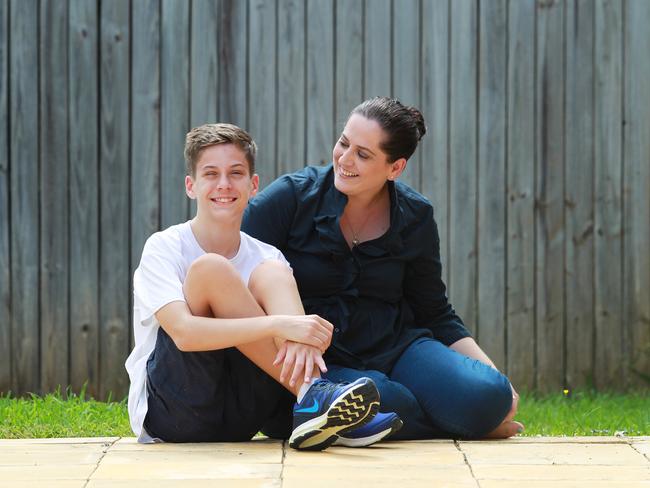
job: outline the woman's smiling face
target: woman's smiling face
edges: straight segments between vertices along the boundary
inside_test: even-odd
[[[373,195],[380,191],[389,179],[394,179],[401,173],[400,164],[390,163],[386,154],[381,148],[381,143],[385,135],[383,130],[377,122],[358,114],[353,114],[348,120],[342,133],[333,150],[333,158],[335,178],[334,182],[337,189],[349,197],[365,194]]]

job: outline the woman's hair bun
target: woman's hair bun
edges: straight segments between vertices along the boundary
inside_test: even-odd
[[[412,106],[406,107],[413,118],[418,131],[418,140],[421,140],[426,133],[426,127],[425,123],[424,118],[420,110]]]

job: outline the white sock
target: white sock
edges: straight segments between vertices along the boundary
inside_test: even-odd
[[[300,388],[297,395],[297,402],[300,403],[304,397],[304,396],[309,389],[311,387],[312,383],[306,383],[304,381]]]

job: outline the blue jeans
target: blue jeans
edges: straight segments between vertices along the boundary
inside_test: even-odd
[[[371,370],[360,371],[335,365],[328,365],[329,370],[325,376],[332,381],[352,381],[363,376],[372,377],[381,393],[381,412],[395,411],[404,422],[404,427],[391,438],[396,439],[455,438],[480,438],[496,428],[504,419],[512,406],[512,394],[509,381],[504,375],[483,363],[460,354],[437,341],[429,338],[422,338],[413,342],[400,357],[389,374]]]

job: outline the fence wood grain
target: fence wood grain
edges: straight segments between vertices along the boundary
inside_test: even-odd
[[[433,2],[422,2],[422,92],[421,109],[427,124],[427,135],[422,139],[420,151],[423,155],[421,168],[422,180],[422,192],[432,203],[440,237],[440,253],[443,266],[442,274],[444,281],[448,284],[449,258],[449,160],[448,156],[449,130],[448,122],[449,108],[448,92],[449,88],[449,0],[437,0]]]
[[[392,23],[393,35],[392,62],[393,70],[392,75],[393,95],[406,105],[420,107],[420,92],[421,80],[420,69],[421,63],[420,48],[420,21],[421,17],[420,2],[416,0],[404,0],[393,4]],[[416,190],[421,191],[421,153],[418,151],[409,159],[407,168],[400,179]]]
[[[593,57],[594,51],[594,2],[581,0],[566,4],[566,36],[565,169],[565,234],[566,258],[565,275],[566,297],[566,358],[565,385],[571,388],[583,387],[592,381],[594,337],[594,252],[594,219],[594,119],[593,115],[594,89]]]
[[[450,167],[450,221],[449,234],[452,244],[448,261],[449,273],[448,283],[454,305],[470,331],[475,331],[477,314],[476,286],[477,242],[476,226],[477,150],[477,96],[476,91],[477,69],[477,3],[466,0],[451,2],[450,15],[451,28],[450,37],[450,85],[449,89],[450,109],[449,115],[450,139],[449,153]]]
[[[306,58],[305,53],[306,46],[305,27],[305,3],[300,0],[281,0],[279,5],[278,24],[278,88],[277,141],[287,141],[277,145],[277,172],[281,174],[291,172],[304,167],[306,154],[306,119],[305,88],[306,84],[305,67]]]
[[[650,86],[647,82],[650,76],[650,31],[647,27],[650,20],[650,3],[640,0],[630,0],[625,3],[626,10],[625,25],[627,61],[625,67],[625,110],[623,204],[623,216],[625,231],[623,244],[624,268],[624,322],[627,328],[623,333],[625,348],[625,360],[629,366],[626,370],[631,385],[647,385],[650,378],[650,255],[648,251],[650,240],[650,126],[650,104],[641,101],[650,99]]]
[[[622,253],[623,233],[622,196],[621,192],[622,176],[623,88],[622,54],[623,34],[623,10],[621,1],[604,0],[595,3],[595,65],[594,110],[595,130],[594,135],[595,183],[594,284],[595,306],[594,314],[595,338],[593,379],[596,387],[619,386],[624,373],[623,338],[620,328],[623,318],[623,284]]]
[[[477,230],[478,248],[478,296],[477,339],[484,350],[500,368],[505,367],[505,299],[503,291],[506,287],[505,259],[506,255],[505,211],[506,203],[506,106],[507,98],[506,85],[503,81],[503,73],[507,72],[507,5],[505,1],[493,1],[481,5],[479,16],[480,23],[478,89],[479,118],[478,123],[478,222]]]
[[[308,116],[306,125],[307,129],[307,164],[328,164],[331,160],[331,153],[332,143],[342,127],[335,128],[334,113],[334,0],[323,0],[318,2],[307,2],[306,8],[307,24],[307,99],[306,104]]]
[[[67,58],[68,12],[66,3],[46,0],[40,4],[40,52],[40,181],[40,251],[41,345],[41,387],[49,391],[55,390],[58,385],[69,385],[69,302],[69,279],[68,232],[69,220],[68,197],[69,174],[68,165],[68,62]]]
[[[257,143],[259,154],[256,160],[257,171],[260,175],[260,184],[262,188],[272,181],[277,171],[276,167],[277,149],[276,145],[277,127],[277,70],[276,65],[278,60],[276,56],[277,28],[277,11],[274,7],[274,2],[267,2],[263,0],[250,0],[249,5],[249,61],[248,65],[249,75],[249,87],[248,98],[250,102],[248,119],[250,131]]]
[[[536,360],[534,348],[535,326],[534,208],[535,90],[535,0],[520,1],[510,0],[509,7],[508,73],[507,75],[508,93],[507,178],[507,287],[506,291],[507,327],[507,370],[512,382],[523,389],[533,389],[534,385]]]
[[[129,299],[125,293],[130,290],[130,272],[129,251],[131,247],[129,227],[130,215],[129,180],[130,158],[129,149],[130,139],[129,80],[131,32],[129,28],[130,6],[128,1],[101,2],[100,32],[100,105],[100,237],[100,344],[99,365],[100,396],[105,397],[111,392],[122,394],[127,390],[128,381],[124,374],[123,361],[129,351],[129,328],[130,318]]]
[[[97,55],[99,40],[99,15],[97,3],[83,0],[73,0],[69,6],[69,134],[69,160],[70,230],[69,236],[70,268],[70,338],[74,347],[74,354],[70,354],[70,384],[74,391],[80,391],[87,381],[87,392],[94,397],[99,395],[99,200],[99,130],[98,126],[99,102],[98,86],[99,76],[99,61]]]
[[[343,129],[350,111],[363,100],[363,51],[362,47],[363,33],[363,3],[352,0],[337,0],[336,4],[335,41],[335,92],[334,105],[335,109],[334,132],[337,137]],[[331,160],[331,151],[327,162]]]
[[[161,99],[160,126],[160,228],[165,228],[183,221],[188,215],[188,200],[185,194],[184,185],[185,168],[183,157],[185,134],[189,131],[190,95],[189,91],[190,79],[190,59],[188,55],[190,42],[190,3],[183,0],[164,0],[161,6],[160,59],[160,95]]]
[[[391,0],[365,0],[364,31],[364,40],[363,44],[364,52],[363,99],[384,95],[392,93],[392,75],[391,70],[393,57],[392,53],[391,36],[386,34],[392,31]]]
[[[564,36],[563,27],[564,17],[563,4],[555,0],[538,3],[537,32],[536,122],[537,145],[535,162],[536,168],[535,194],[536,206],[536,318],[537,388],[558,392],[563,386],[563,370],[565,362],[564,323],[565,304],[564,273],[564,119],[563,107],[564,95],[564,65],[562,51]]]
[[[219,87],[219,121],[232,123],[244,127],[248,127],[247,74],[248,34],[246,27],[248,25],[248,11],[247,2],[239,0],[222,0],[219,30]]]
[[[559,391],[563,388],[646,388],[650,379],[650,159],[650,60],[650,4],[643,0],[245,0],[111,0],[0,0],[0,110],[9,115],[0,120],[0,392],[43,392],[69,384],[78,392],[86,382],[92,396],[123,398],[129,385],[123,364],[132,344],[131,273],[139,262],[142,245],[151,233],[194,216],[196,207],[184,194],[183,138],[190,127],[207,122],[233,122],[251,131],[259,144],[258,167],[263,186],[282,173],[310,164],[329,164],[333,146],[351,109],[366,97],[391,94],[422,109],[428,129],[403,178],[432,201],[438,226],[444,277],[452,304],[487,352],[521,390]]]
[[[0,122],[0,390],[7,391],[11,388],[12,377],[11,336],[11,297],[10,264],[11,260],[10,251],[10,236],[11,232],[10,219],[10,205],[9,154],[10,142],[8,135],[9,117],[1,117]],[[9,24],[9,0],[0,0],[0,113],[8,114],[9,88],[8,84]]]
[[[38,42],[33,33],[38,31],[39,5],[36,0],[18,1],[10,2],[10,24],[9,33],[11,41],[9,68],[9,80],[11,97],[9,107],[10,141],[10,187],[15,190],[10,192],[11,252],[11,297],[12,391],[38,391],[40,387],[39,308],[39,201],[38,183],[39,165],[39,126],[38,109],[39,97],[38,74]]]

